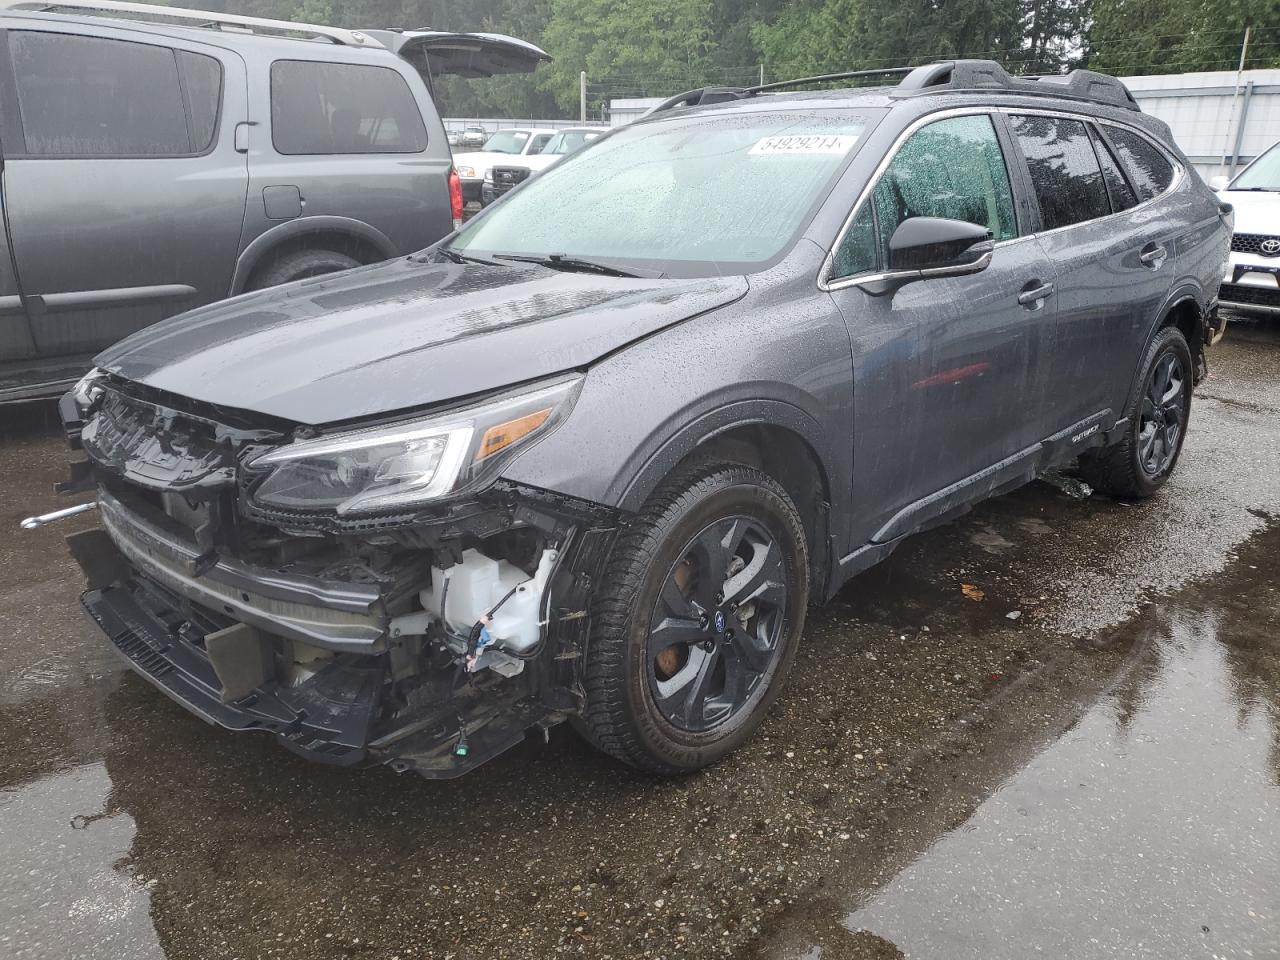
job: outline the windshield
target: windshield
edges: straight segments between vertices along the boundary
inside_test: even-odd
[[[596,139],[601,133],[594,131],[568,131],[557,134],[549,141],[540,152],[544,154],[567,154],[573,152],[590,140]]]
[[[526,131],[502,131],[490,136],[481,149],[485,152],[491,152],[507,154],[520,154],[529,135]]]
[[[812,214],[858,142],[866,120],[842,112],[817,110],[687,117],[626,127],[589,149],[563,160],[463,228],[451,244],[452,250],[544,256],[552,254],[630,262],[683,276],[744,272],[783,253]]]
[[[1280,192],[1280,143],[1277,143],[1252,162],[1236,179],[1230,186],[1231,190],[1260,189]]]

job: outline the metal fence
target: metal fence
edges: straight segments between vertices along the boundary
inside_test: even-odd
[[[442,119],[447,133],[461,132],[465,127],[483,127],[487,132],[492,133],[503,129],[537,127],[552,129],[560,129],[583,126],[578,120],[567,120],[563,119],[549,120],[535,119],[531,120],[480,118],[458,118],[448,117]],[[587,125],[597,125],[602,121],[588,117]]]

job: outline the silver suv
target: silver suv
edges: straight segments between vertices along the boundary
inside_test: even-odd
[[[54,5],[24,1],[8,5],[0,19],[0,128],[8,234],[0,237],[0,313],[0,402],[61,393],[84,373],[93,354],[148,324],[227,296],[381,260],[424,247],[449,233],[460,214],[460,196],[451,177],[451,152],[428,86],[433,75],[529,71],[547,56],[537,48],[510,38],[424,31],[352,30],[102,0],[64,0]]]

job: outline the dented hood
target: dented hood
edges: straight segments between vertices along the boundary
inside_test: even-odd
[[[197,400],[309,424],[326,424],[438,403],[581,367],[639,338],[742,297],[748,287],[745,278],[637,279],[562,272],[535,265],[434,264],[403,259],[246,295],[176,316],[132,335],[99,355],[95,365],[128,379]]]

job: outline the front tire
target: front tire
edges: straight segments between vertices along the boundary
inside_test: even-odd
[[[1175,326],[1161,329],[1148,349],[1125,414],[1127,421],[1121,441],[1081,456],[1081,473],[1089,484],[1100,491],[1119,497],[1141,499],[1154,495],[1176,468],[1189,421],[1194,368],[1191,353],[1183,334]]]
[[[623,761],[656,774],[671,775],[700,769],[722,758],[752,736],[785,682],[798,645],[808,598],[808,556],[802,520],[783,488],[763,472],[736,464],[710,464],[680,472],[660,488],[618,540],[593,600],[591,637],[584,666],[585,710],[576,725],[595,746]]]

